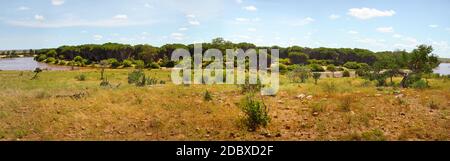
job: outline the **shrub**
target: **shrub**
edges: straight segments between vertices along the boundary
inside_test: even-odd
[[[288,70],[288,68],[285,64],[281,64],[280,62],[279,67],[279,71],[281,74],[285,74]]]
[[[245,115],[243,121],[249,131],[254,131],[260,127],[261,126],[265,127],[269,124],[270,120],[270,118],[268,114],[268,109],[265,104],[259,101],[255,100],[253,96],[249,95],[244,98],[241,102],[240,107],[244,113]]]
[[[413,88],[420,89],[424,89],[429,87],[428,83],[424,80],[422,79],[419,80],[415,82],[410,86]]]
[[[247,77],[245,83],[241,85],[240,84],[241,92],[244,93],[254,93],[260,91],[263,86],[261,83],[262,82],[258,79],[257,78],[257,83],[255,84],[250,84],[249,77]]]
[[[57,52],[55,50],[51,50],[46,53],[47,57],[56,57],[57,56]]]
[[[141,71],[143,70],[136,70],[128,74],[128,83],[130,84],[134,84],[139,82],[144,75],[145,74]]]
[[[74,57],[73,61],[76,62],[82,62],[83,60],[84,59],[80,56],[75,56],[77,57]]]
[[[309,56],[303,53],[299,52],[292,52],[288,54],[288,58],[289,58],[291,63],[296,64],[306,64],[309,58]]]
[[[86,79],[86,75],[82,74],[78,75],[75,77],[76,80],[81,81],[85,81]]]
[[[47,63],[55,63],[56,61],[56,59],[52,57],[48,57],[45,61]]]
[[[204,100],[207,101],[211,101],[212,99],[212,95],[207,89],[204,95]]]
[[[348,70],[344,70],[343,75],[343,77],[350,77],[350,72]]]
[[[42,54],[37,57],[37,61],[41,62],[47,59],[47,56],[43,54]]]
[[[152,62],[147,65],[150,69],[160,69],[160,65],[158,63]]]
[[[315,73],[317,72],[313,73],[313,77],[315,81],[316,86],[317,84],[317,83],[321,76],[321,73]]]
[[[108,63],[110,64],[112,68],[116,68],[120,66],[122,64],[118,61],[116,61],[118,60],[114,58],[110,58],[109,60],[108,58]]]
[[[140,60],[136,60],[135,63],[136,64],[135,67],[137,69],[142,69],[146,66],[145,65],[144,61]]]
[[[58,63],[58,65],[66,65],[68,63],[66,61],[62,60],[61,59]]]
[[[432,109],[439,109],[439,104],[433,99],[429,102],[428,106]]]
[[[311,71],[316,72],[324,72],[325,71],[323,67],[317,64],[310,64],[309,67],[311,70]]]
[[[291,81],[296,83],[300,82],[301,83],[305,83],[307,79],[308,79],[311,73],[311,70],[305,66],[302,66],[296,65],[294,69],[290,72],[289,71],[288,76]]]
[[[104,79],[103,78],[100,84],[101,87],[106,87],[111,85],[108,80],[106,76]]]
[[[131,67],[132,65],[132,61],[130,60],[123,60],[122,64],[123,64],[124,67]]]
[[[350,112],[351,110],[351,105],[353,102],[353,97],[351,96],[345,95],[347,96],[344,96],[340,98],[340,102],[339,107],[341,111],[346,112]]]
[[[383,132],[382,131],[378,129],[376,129],[366,132],[362,133],[362,140],[369,141],[385,141],[386,139]]]
[[[343,65],[345,68],[352,69],[359,69],[360,67],[359,63],[355,62],[348,62]]]
[[[324,111],[324,109],[323,104],[319,102],[317,103],[310,104],[310,108],[313,110],[311,111],[313,115],[319,115],[317,114]]]
[[[322,88],[325,92],[329,93],[333,93],[337,91],[337,87],[333,81],[332,82],[328,82],[323,85]]]

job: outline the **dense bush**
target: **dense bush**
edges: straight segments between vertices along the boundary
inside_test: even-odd
[[[350,77],[350,72],[348,70],[344,70],[343,75],[343,77]]]
[[[359,69],[360,68],[360,64],[356,62],[347,62],[343,65],[345,68],[352,69]]]
[[[308,61],[308,57],[309,59],[308,55],[305,54],[300,52],[292,52],[288,54],[288,56],[290,60],[291,63],[296,64],[306,64]]]
[[[78,75],[75,77],[76,80],[81,81],[85,81],[86,79],[86,75],[82,74]]]
[[[46,59],[45,62],[48,63],[55,63],[56,61],[56,59],[52,57],[50,57]]]
[[[310,64],[309,67],[311,70],[311,71],[316,72],[324,72],[325,71],[323,67],[321,65],[317,64]]]
[[[152,62],[147,65],[149,67],[147,68],[154,69],[160,69],[160,65],[158,63]]]
[[[245,115],[243,121],[249,131],[254,131],[258,129],[260,127],[266,127],[269,123],[271,119],[270,118],[268,114],[268,109],[266,105],[264,103],[257,100],[251,95],[247,96],[241,101],[240,106]]]
[[[110,58],[109,60],[108,58],[108,63],[110,64],[112,68],[118,68],[121,64],[118,60],[114,58]]]
[[[124,60],[122,63],[124,67],[131,67],[132,65],[132,61],[127,59],[128,60]]]
[[[411,85],[412,88],[423,89],[428,88],[429,86],[427,82],[425,80],[421,79],[417,81],[416,81],[413,83]]]

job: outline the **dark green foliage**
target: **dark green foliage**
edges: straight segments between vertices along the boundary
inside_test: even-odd
[[[350,77],[350,72],[348,70],[344,70],[343,75],[343,77]]]
[[[269,115],[268,114],[268,109],[267,107],[264,103],[257,100],[252,95],[248,95],[241,101],[240,106],[245,115],[243,119],[244,124],[248,129],[250,131],[254,131],[258,129],[260,126],[265,127],[269,124],[270,120],[271,120]]]
[[[343,65],[345,68],[352,69],[359,69],[361,67],[359,63],[355,62],[347,62]]]
[[[42,53],[41,55],[37,56],[38,57],[34,59],[38,61],[41,62],[47,59],[47,56],[43,54]]]
[[[206,92],[204,94],[204,100],[207,101],[212,101],[213,97],[212,99],[212,95],[207,89]]]
[[[429,87],[428,82],[422,79],[421,79],[417,81],[416,81],[412,84],[411,85],[412,88],[423,89],[424,89]]]
[[[85,81],[86,79],[86,75],[82,74],[78,75],[75,77],[76,80],[81,81]]]
[[[56,59],[52,57],[48,57],[45,61],[47,63],[55,63],[56,61]]]
[[[305,83],[307,79],[308,79],[311,74],[311,70],[307,67],[306,66],[302,66],[296,65],[292,71],[288,73],[288,76],[291,81],[297,83]]]
[[[308,55],[305,54],[300,52],[291,52],[291,54],[290,52],[288,56],[289,58],[291,63],[296,64],[305,64],[307,63],[309,58]]]
[[[133,84],[137,83],[142,80],[143,75],[144,77],[144,72],[143,74],[142,70],[136,70],[128,74],[128,82],[129,84]]]
[[[324,72],[325,70],[321,65],[317,64],[310,64],[309,67],[311,70],[311,71],[316,72]]]
[[[111,68],[118,68],[121,64],[118,60],[114,58],[110,58],[109,60],[108,58],[108,62],[111,66]]]
[[[148,64],[148,68],[153,69],[160,69],[160,65],[158,63],[152,62]]]
[[[36,79],[38,76],[38,74],[42,72],[42,69],[38,68],[36,68],[33,72],[36,74],[30,79],[32,80]]]
[[[128,60],[124,60],[122,63],[124,67],[131,67],[132,65],[132,61],[127,59]]]
[[[313,75],[314,81],[315,79],[315,83],[317,86],[317,83],[321,76],[321,73],[314,72]]]

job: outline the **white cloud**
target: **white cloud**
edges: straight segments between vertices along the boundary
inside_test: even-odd
[[[376,29],[378,32],[383,33],[393,33],[394,31],[393,27],[380,27]]]
[[[394,15],[397,13],[393,10],[388,10],[382,11],[372,8],[351,8],[348,13],[349,15],[357,18],[363,20],[365,20],[377,17],[389,17]]]
[[[17,9],[22,11],[26,10],[29,10],[30,8],[25,6],[21,6]]]
[[[240,4],[243,3],[243,0],[236,0],[236,3]]]
[[[154,23],[157,21],[140,20],[142,21],[133,21],[127,20],[127,21],[115,19],[113,18],[109,19],[93,20],[73,19],[69,18],[61,20],[51,21],[46,21],[46,23],[39,22],[45,20],[44,16],[39,15],[35,15],[35,19],[40,21],[19,21],[15,20],[11,21],[5,21],[5,24],[6,23],[13,26],[28,27],[33,28],[53,28],[76,27],[123,27],[128,26],[149,25]]]
[[[307,25],[315,21],[316,20],[310,17],[307,17],[305,18],[293,23],[292,25],[295,26],[302,26]]]
[[[247,6],[242,9],[244,9],[248,11],[257,11],[257,8],[254,6]]]
[[[438,25],[432,24],[428,26],[431,28],[436,28],[440,26]]]
[[[124,14],[119,14],[115,16],[112,18],[119,20],[127,20],[128,18],[128,16]]]
[[[46,20],[45,19],[45,17],[41,15],[36,14],[35,16],[34,14],[34,19],[40,21]]]
[[[189,29],[185,27],[184,27],[182,27],[177,30],[181,31],[185,31]]]
[[[200,25],[200,22],[196,20],[189,20],[188,23],[192,25]]]
[[[101,35],[93,35],[94,40],[98,41],[104,38],[103,37],[102,35]]]
[[[342,16],[339,15],[333,14],[329,16],[329,19],[334,20],[338,19]]]
[[[358,34],[359,32],[352,30],[351,30],[346,33],[350,34]]]
[[[63,0],[51,0],[52,5],[57,6],[64,4],[66,2]]]

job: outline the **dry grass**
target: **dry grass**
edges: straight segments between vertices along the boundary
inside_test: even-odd
[[[240,126],[239,120],[243,116],[238,106],[239,102],[244,96],[236,85],[195,85],[187,86],[170,84],[170,70],[158,70],[146,71],[146,75],[165,80],[168,84],[142,87],[127,84],[128,70],[108,70],[106,73],[111,84],[115,86],[120,85],[116,88],[100,88],[99,71],[93,70],[83,71],[43,72],[37,80],[30,80],[32,72],[0,71],[0,140],[450,140],[449,102],[450,98],[450,84],[441,80],[430,80],[431,89],[418,90],[401,88],[402,98],[396,98],[392,88],[377,89],[371,84],[356,78],[322,78],[316,86],[311,78],[306,84],[292,84],[282,75],[281,89],[276,97],[263,97],[264,103],[268,106],[271,122],[268,127],[254,132],[249,132]],[[205,101],[204,97],[206,89],[215,97],[212,101]],[[301,94],[312,95],[313,99],[300,99],[295,96]],[[83,73],[86,77],[86,81],[78,81],[74,77]]]

